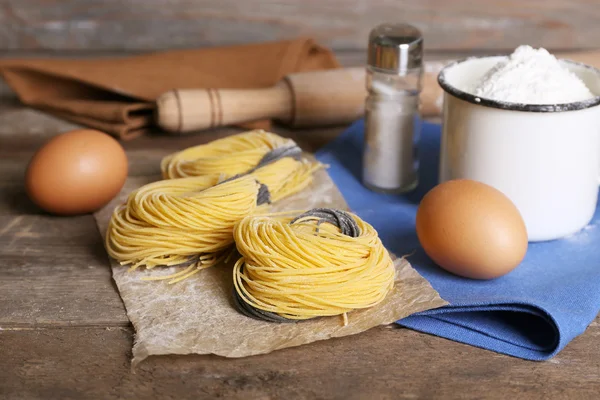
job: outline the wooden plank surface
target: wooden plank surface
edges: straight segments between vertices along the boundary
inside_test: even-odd
[[[0,215],[0,327],[57,326],[80,325],[125,326],[129,324],[122,302],[115,294],[107,257],[92,216],[84,216],[66,219],[46,216],[35,213],[25,213],[23,209],[18,209],[11,215]]]
[[[47,0],[4,0],[0,5],[0,49],[55,49],[59,50],[88,49],[142,49],[181,48],[283,39],[306,35],[313,36],[326,45],[342,50],[365,49],[369,29],[382,22],[397,21],[408,22],[421,28],[426,36],[426,46],[431,49],[460,50],[477,48],[496,49],[509,49],[525,43],[554,49],[595,47],[600,33],[600,8],[596,0],[531,0],[526,2],[515,0],[474,1],[470,0],[430,0],[424,1],[402,0],[391,1],[383,0],[202,0],[71,0],[67,1]]]
[[[594,399],[600,391],[600,318],[554,359],[547,362],[531,362],[513,358],[405,329],[381,327],[356,336],[341,338],[245,359],[229,359],[207,356],[184,356],[154,357],[142,363],[135,372],[130,371],[130,351],[134,336],[111,278],[106,256],[92,216],[66,218],[43,215],[26,199],[22,178],[28,161],[35,149],[51,136],[76,126],[42,113],[20,107],[8,90],[0,88],[0,397],[25,399],[130,398],[335,399],[394,398],[457,399],[545,399],[549,398]],[[160,158],[171,151],[226,135],[233,130],[224,129],[185,137],[148,136],[125,144],[131,165],[131,175],[156,174]],[[325,130],[288,131],[277,127],[276,132],[296,139],[306,150],[314,150],[335,137],[344,127]],[[348,60],[360,60],[363,52],[348,56]]]
[[[597,399],[599,391],[600,348],[590,335],[576,339],[562,354],[551,362],[533,362],[497,355],[487,351],[399,328],[379,327],[361,334],[279,351],[266,355],[237,359],[193,355],[152,357],[142,363],[132,372],[129,365],[132,332],[126,328],[74,328],[0,331],[0,394],[6,398],[33,399],[77,399],[81,398],[128,399],[166,398],[171,399],[353,399],[571,399],[576,400]]]

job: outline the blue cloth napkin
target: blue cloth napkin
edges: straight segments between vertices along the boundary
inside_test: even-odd
[[[423,195],[437,183],[440,137],[440,125],[425,123],[419,137],[420,169],[420,184],[414,191],[405,195],[389,195],[373,193],[361,185],[361,163],[364,123],[361,119],[335,140],[316,153],[317,159],[330,165],[329,173],[345,197],[352,210],[375,227],[389,250],[400,256],[416,252],[407,258],[416,270],[423,275],[450,305],[440,308],[412,315],[399,321],[400,325],[475,346],[530,360],[544,360],[553,357],[575,337],[581,334],[594,319],[600,309],[600,241],[600,211],[598,207],[592,222],[580,232],[568,238],[546,242],[530,243],[527,254],[521,265],[505,276],[489,281],[478,281],[459,277],[446,272],[438,267],[429,259],[420,246],[415,231],[415,218],[418,205]]]

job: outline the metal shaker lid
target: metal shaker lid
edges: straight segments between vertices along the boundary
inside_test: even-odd
[[[378,26],[371,30],[369,37],[368,52],[368,65],[386,72],[390,72],[401,73],[413,69],[422,67],[423,44],[423,38],[421,33],[416,27],[406,24],[391,24],[387,23]]]

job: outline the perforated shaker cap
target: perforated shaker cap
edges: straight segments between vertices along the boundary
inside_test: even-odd
[[[368,65],[384,72],[394,72],[399,73],[422,67],[423,45],[423,38],[421,32],[415,27],[408,24],[395,24],[387,23],[378,26],[371,30],[369,37],[368,52]]]

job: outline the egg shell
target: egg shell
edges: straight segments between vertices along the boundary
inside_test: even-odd
[[[57,135],[50,140],[35,153],[28,166],[25,179],[27,193],[33,202],[48,212],[61,215],[73,215],[92,212],[107,204],[123,188],[128,172],[128,164],[126,154],[119,142],[112,137],[99,131],[87,129],[81,129]]]
[[[474,180],[460,179],[445,182],[435,187],[426,194],[419,205],[416,218],[416,229],[418,238],[427,255],[438,265],[451,273],[472,279],[491,279],[507,274],[519,265],[527,252],[528,240],[525,223],[520,213],[512,201],[500,191],[488,185]]]

